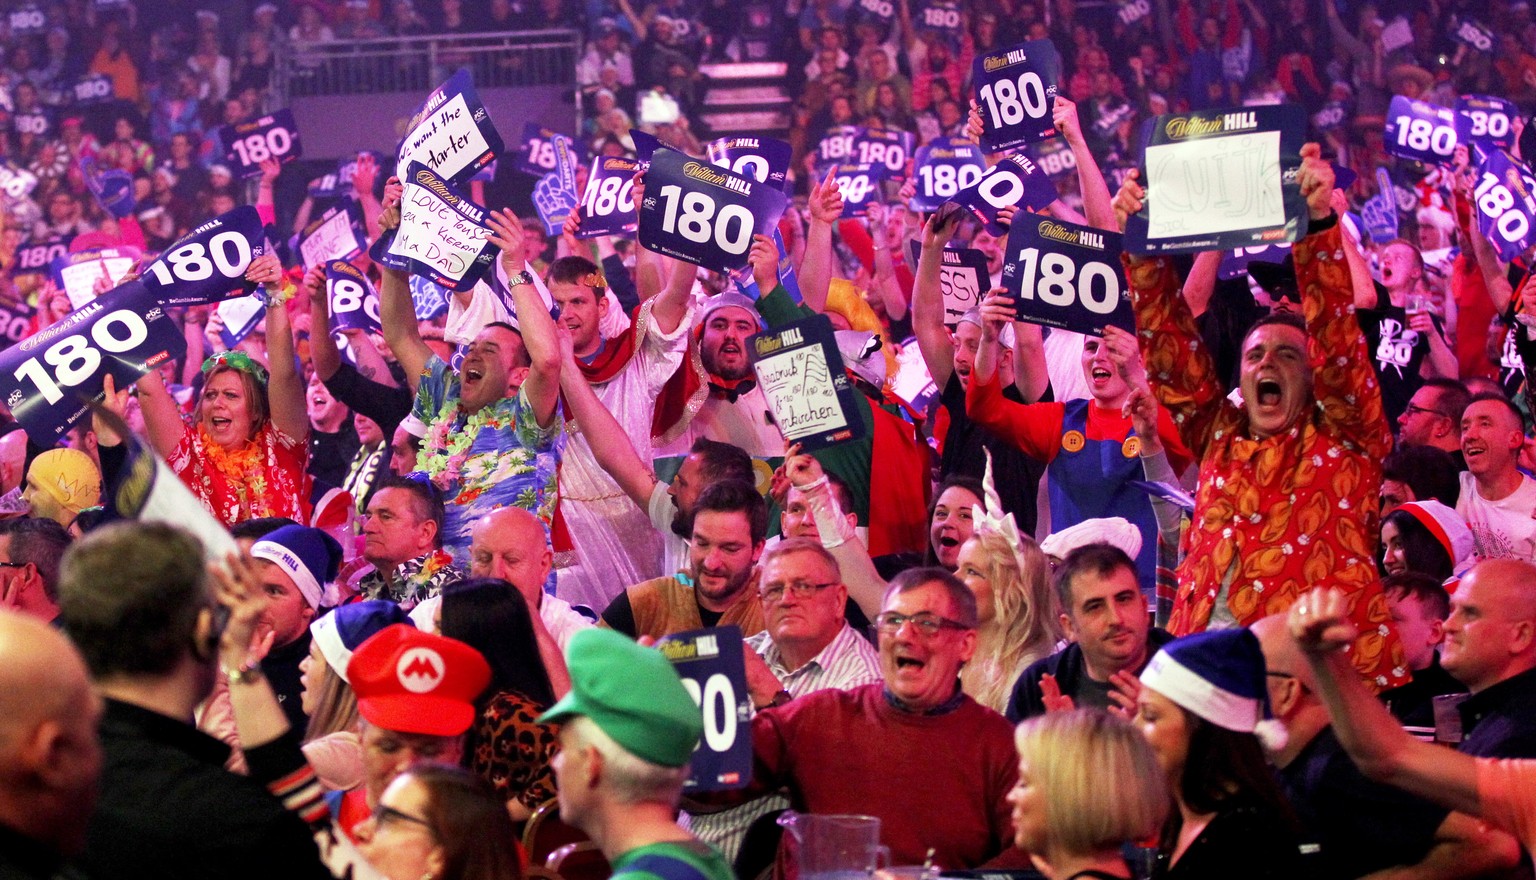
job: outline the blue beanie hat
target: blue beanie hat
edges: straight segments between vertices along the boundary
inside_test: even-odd
[[[1202,631],[1163,645],[1140,676],[1141,682],[1195,715],[1221,728],[1242,733],[1254,733],[1271,749],[1284,743],[1284,727],[1271,718],[1266,679],[1266,664],[1258,638],[1247,628]]]
[[[345,605],[314,621],[310,627],[314,641],[329,665],[342,679],[349,682],[347,670],[353,651],[375,634],[387,627],[395,624],[414,625],[404,610],[393,602],[382,600],[368,600]]]
[[[325,585],[337,577],[343,553],[341,546],[336,539],[320,529],[298,525],[288,525],[275,530],[256,542],[250,551],[252,557],[274,563],[291,578],[312,608],[319,608]]]

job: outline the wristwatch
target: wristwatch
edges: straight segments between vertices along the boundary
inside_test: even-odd
[[[779,707],[787,703],[793,699],[793,695],[786,690],[782,689],[775,693],[768,705],[768,708]]]
[[[531,272],[526,269],[508,278],[508,288],[523,285],[532,285],[534,282],[534,277]]]

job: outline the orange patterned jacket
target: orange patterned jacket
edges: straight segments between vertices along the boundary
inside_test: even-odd
[[[1165,257],[1127,265],[1142,354],[1159,402],[1169,410],[1185,442],[1201,463],[1193,522],[1186,533],[1170,630],[1178,637],[1207,629],[1225,575],[1232,572],[1227,601],[1233,617],[1243,625],[1288,609],[1296,598],[1317,585],[1340,587],[1351,600],[1351,615],[1361,634],[1353,649],[1353,662],[1366,679],[1381,689],[1408,682],[1409,675],[1381,588],[1373,550],[1378,540],[1381,462],[1393,446],[1379,390],[1353,310],[1349,269],[1337,225],[1300,241],[1292,249],[1308,332],[1315,402],[1311,415],[1283,434],[1258,441],[1249,437],[1247,412],[1226,398],[1211,356],[1202,343],[1172,264]]]

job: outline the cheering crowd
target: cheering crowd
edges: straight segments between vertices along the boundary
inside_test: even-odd
[[[16,379],[101,388],[100,405],[70,421],[16,391],[0,425],[0,876],[315,877],[462,880],[539,876],[699,880],[798,875],[797,835],[779,830],[782,812],[875,816],[891,865],[1095,878],[1526,876],[1536,845],[1536,458],[1530,253],[1490,237],[1484,163],[1536,159],[1536,22],[1527,3],[1211,0],[725,3],[613,1],[68,2],[25,4],[2,19],[0,308]],[[243,180],[219,129],[270,114],[274,56],[332,42],[549,28],[581,31],[579,156],[636,157],[646,134],[702,160],[707,141],[704,64],[786,61],[792,105],[784,214],[727,276],[620,234],[589,235],[594,199],[549,224],[523,198],[515,150],[468,190],[483,204],[490,269],[457,292],[359,247],[339,269],[302,249],[339,207],[371,244],[403,234],[411,209],[395,158],[362,151],[314,182],[273,157]],[[1116,253],[1135,324],[1081,333],[1022,320],[1008,232],[1033,214],[1118,234],[1159,197],[1144,165],[1142,123],[1162,114],[1283,103],[1304,106],[1307,130],[1293,173],[1304,235],[1268,255]],[[847,125],[916,147],[985,141],[973,60],[1027,40],[1051,40],[1063,65],[1048,117],[1058,136],[1030,147],[1056,198],[981,222],[968,211],[920,210],[913,164],[856,196],[821,159]],[[163,309],[185,354],[110,373],[92,301],[204,259],[208,221],[255,209],[268,239],[216,295],[253,290],[261,320],[209,303]],[[827,322],[845,371],[841,418],[863,429],[831,445],[780,428],[782,402],[756,374],[757,334]],[[689,770],[720,735],[656,642],[727,625],[744,636],[745,677],[728,726],[750,744],[751,772],[731,791],[694,789]],[[1462,144],[1436,161],[1411,161],[1383,138],[1394,97],[1452,107],[1462,95],[1496,96],[1516,106],[1503,147]],[[979,251],[986,275],[958,309],[948,262],[954,248]],[[83,295],[49,270],[68,253],[101,268]],[[373,324],[342,317],[338,272],[374,310]],[[644,170],[631,183],[635,210],[658,200]],[[551,825],[581,845],[549,861]]]

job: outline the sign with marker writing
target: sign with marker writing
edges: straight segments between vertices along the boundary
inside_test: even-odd
[[[388,248],[390,255],[410,260],[410,272],[424,275],[435,283],[454,291],[470,290],[493,264],[497,250],[490,240],[491,232],[486,223],[486,212],[438,175],[421,163],[412,163],[404,183],[400,225]]]
[[[1142,135],[1148,198],[1142,210],[1128,219],[1124,242],[1126,250],[1135,253],[1175,253],[1225,249],[1299,240],[1306,230],[1307,207],[1297,179],[1307,114],[1299,105],[1274,105],[1163,115],[1148,121]]]
[[[746,649],[739,626],[724,626],[670,634],[657,641],[656,647],[673,665],[684,687],[700,707],[703,723],[703,734],[690,762],[690,772],[683,789],[692,792],[716,791],[742,788],[751,781],[753,760],[751,736],[752,705],[746,677],[744,653]]]
[[[224,325],[220,332],[220,337],[226,349],[231,350],[252,333],[265,317],[266,308],[262,301],[254,296],[245,296],[225,300],[217,304],[216,310]]]
[[[1056,136],[1052,111],[1062,64],[1054,43],[1047,39],[1027,41],[1001,51],[978,55],[973,62],[970,80],[974,83],[983,125],[981,147],[989,153],[1001,152]]]
[[[1043,210],[1059,198],[1055,186],[1033,161],[1025,155],[1015,155],[1002,160],[988,170],[975,185],[957,194],[954,201],[968,209],[985,224],[987,231],[996,236],[1006,235],[1006,227],[999,222],[999,214],[1004,208],[1015,207]]]
[[[987,168],[985,159],[979,146],[970,141],[956,138],[941,137],[918,149],[914,158],[915,193],[909,204],[911,210],[923,212],[936,210],[944,203],[980,181]]]
[[[637,227],[636,207],[633,196],[634,178],[640,163],[636,160],[623,157],[595,157],[588,176],[586,192],[582,202],[581,222],[577,239],[589,239],[607,235],[632,235]]]
[[[333,326],[340,329],[359,329],[373,334],[381,329],[378,295],[368,278],[349,262],[334,260],[325,264],[327,292]]]
[[[302,147],[292,110],[285,108],[252,121],[219,127],[219,138],[226,146],[225,160],[236,169],[236,177],[249,178],[261,176],[261,163],[272,159],[284,164],[302,157]]]
[[[54,260],[68,253],[68,246],[74,236],[58,236],[38,241],[28,240],[17,249],[15,263],[12,270],[13,275],[32,274],[39,274],[48,272]]]
[[[1487,153],[1478,169],[1473,196],[1476,207],[1479,230],[1498,252],[1500,260],[1511,263],[1531,244],[1533,224],[1536,220],[1536,183],[1529,169],[1500,149]]]
[[[1001,280],[1015,301],[1019,320],[1099,336],[1104,326],[1113,325],[1134,333],[1135,325],[1130,297],[1121,262],[1121,236],[1117,233],[1073,224],[1046,217],[1020,215],[1010,230]]]
[[[860,393],[849,383],[830,320],[821,314],[751,336],[748,343],[755,355],[754,371],[774,419],[787,444],[801,443],[805,452],[864,437],[867,430],[854,397]]]
[[[966,312],[979,306],[981,300],[991,286],[987,257],[979,249],[944,247],[940,267],[940,287],[943,298],[944,322],[952,331]],[[918,240],[913,239],[908,241],[912,265],[916,266],[920,262],[922,246]]]
[[[265,253],[267,248],[263,227],[256,209],[251,206],[240,206],[201,225],[165,249],[142,273],[141,280],[163,306],[205,305],[217,302],[232,294],[242,295],[255,288],[244,281],[244,274],[253,259]]]
[[[658,149],[652,158],[639,219],[639,240],[644,247],[715,271],[728,272],[746,264],[754,233],[770,234],[788,203],[782,190],[690,158],[672,149]]]
[[[133,281],[106,292],[47,328],[0,353],[0,393],[32,441],[45,448],[55,446],[61,437],[87,413],[87,401],[101,399],[104,375],[112,375],[118,388],[125,388],[159,364],[184,355],[187,345],[180,329],[165,313],[155,294],[141,281]]]
[[[1385,124],[1384,145],[1387,152],[1398,157],[1430,164],[1449,163],[1457,143],[1455,120],[1451,109],[1397,95],[1391,99]]]
[[[909,162],[913,155],[914,134],[903,130],[887,130],[862,128],[854,140],[852,161],[881,167],[886,180],[899,183],[904,182],[907,176]]]
[[[65,254],[55,259],[51,265],[51,273],[55,286],[65,291],[73,307],[77,309],[96,297],[96,285],[104,276],[107,280],[106,289],[114,288],[130,271],[140,255],[136,248],[106,248]]]
[[[1453,109],[1457,142],[1489,149],[1510,150],[1514,142],[1513,120],[1519,119],[1519,108],[1510,101],[1495,96],[1465,95],[1459,97]]]
[[[558,134],[553,137],[556,160],[556,170],[543,176],[535,185],[532,197],[536,210],[544,225],[546,234],[553,236],[561,234],[565,222],[571,212],[577,209],[579,201],[576,185],[576,160],[570,139]]]
[[[432,92],[407,126],[408,133],[397,151],[397,173],[402,180],[411,173],[411,162],[419,162],[444,181],[456,186],[465,183],[482,168],[494,160],[505,146],[475,88],[468,70],[462,68]]]
[[[332,260],[349,260],[361,253],[366,246],[367,241],[363,214],[359,204],[348,198],[343,203],[327,209],[318,220],[312,221],[301,235],[298,246],[302,264],[306,271]]]
[[[741,176],[782,188],[786,185],[786,177],[791,163],[793,148],[787,142],[773,138],[737,136],[718,139],[705,146],[710,163],[727,169]]]

